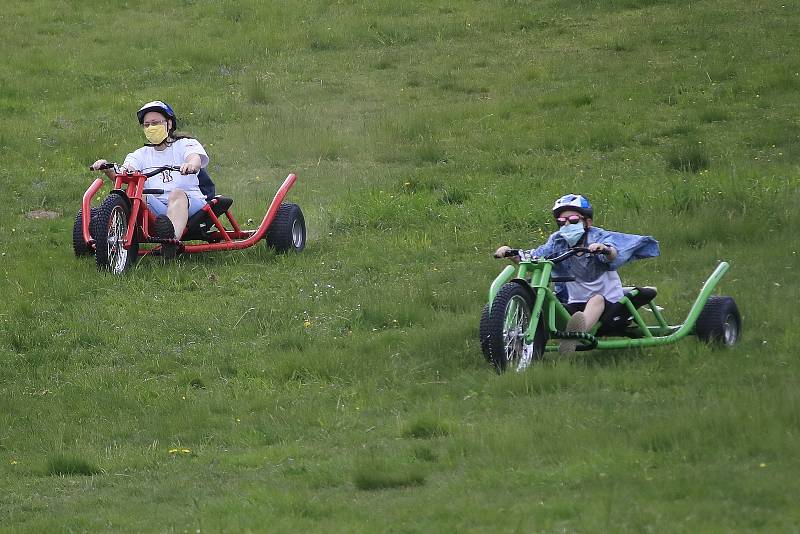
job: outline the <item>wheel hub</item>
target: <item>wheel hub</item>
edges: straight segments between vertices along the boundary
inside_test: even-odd
[[[518,297],[513,297],[508,304],[506,314],[506,328],[504,328],[504,342],[507,361],[515,361],[521,358],[524,347],[524,341],[527,318],[525,312],[524,301]]]
[[[731,314],[727,315],[723,324],[723,341],[725,345],[733,345],[737,341],[738,337],[738,328],[736,320]]]
[[[303,243],[303,233],[302,228],[298,220],[294,219],[291,232],[292,234],[292,243],[295,248],[300,248]]]
[[[115,208],[112,216],[107,239],[108,247],[108,262],[115,274],[122,273],[127,262],[128,250],[124,248],[124,239],[127,228],[124,211],[119,208]]]

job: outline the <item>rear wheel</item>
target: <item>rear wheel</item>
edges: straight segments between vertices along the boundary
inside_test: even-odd
[[[518,283],[507,283],[498,292],[490,308],[485,307],[480,326],[481,346],[485,356],[495,367],[498,372],[503,372],[510,367],[517,371],[523,371],[535,360],[543,356],[546,340],[546,334],[541,321],[537,322],[535,335],[532,343],[526,345],[525,338],[530,327],[533,302],[528,291]]]
[[[704,342],[732,346],[737,342],[741,334],[741,317],[737,306],[733,298],[725,296],[711,296],[708,300],[698,318],[695,327],[697,337]]]
[[[299,252],[304,249],[306,240],[306,228],[302,211],[298,205],[289,203],[282,203],[279,208],[267,231],[265,239],[267,247],[275,249],[278,253],[295,252]]]
[[[136,234],[134,231],[133,241],[127,250],[123,245],[128,228],[130,214],[127,202],[121,195],[113,194],[106,198],[98,209],[97,217],[92,219],[93,227],[92,234],[96,241],[96,263],[99,269],[108,271],[114,274],[121,274],[134,262],[138,254],[138,243]]]
[[[82,225],[82,209],[77,212],[73,228],[73,248],[75,255],[79,257],[93,253],[94,249],[87,244],[84,240]],[[92,207],[90,213],[90,222],[89,227],[91,236],[94,237],[92,233],[92,222],[96,217],[99,211],[99,207]]]

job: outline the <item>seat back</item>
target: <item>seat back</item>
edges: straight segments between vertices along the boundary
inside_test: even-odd
[[[198,173],[199,189],[208,200],[216,196],[215,184],[214,184],[206,170],[207,169],[202,168]]]
[[[643,287],[624,287],[623,291],[626,297],[628,297],[631,302],[636,309],[652,301],[657,294],[657,289],[654,287],[645,286]],[[631,295],[635,290],[637,290],[637,294]]]

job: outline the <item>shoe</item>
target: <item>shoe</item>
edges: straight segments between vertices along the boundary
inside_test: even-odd
[[[174,227],[170,219],[165,215],[160,215],[156,217],[154,228],[154,233],[157,237],[175,239],[175,232]],[[163,243],[161,247],[161,254],[164,259],[171,259],[175,257],[177,252],[177,245]]]
[[[584,314],[581,310],[572,315],[567,324],[565,330],[568,332],[586,332],[586,323]],[[564,339],[560,341],[559,348],[559,353],[564,354],[575,352],[579,340],[571,339]]]

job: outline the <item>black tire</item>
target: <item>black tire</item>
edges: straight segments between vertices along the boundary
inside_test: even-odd
[[[265,238],[266,246],[275,250],[280,253],[294,252],[298,253],[304,249],[306,241],[306,228],[302,211],[298,205],[289,203],[282,203],[268,229]]]
[[[135,231],[133,238],[133,242],[127,250],[122,245],[128,227],[130,212],[126,199],[119,195],[113,194],[107,197],[98,209],[97,217],[92,219],[92,228],[91,233],[96,241],[96,262],[98,269],[116,274],[121,274],[130,267],[137,257],[139,245]]]
[[[737,342],[741,334],[741,317],[737,306],[733,298],[725,296],[711,296],[707,301],[697,320],[695,327],[695,333],[701,341],[727,346],[732,346]]]
[[[504,285],[496,295],[490,310],[486,306],[479,330],[481,337],[481,347],[485,356],[494,366],[499,374],[511,367],[518,371],[522,371],[535,360],[540,359],[544,353],[546,341],[546,333],[541,320],[537,323],[530,359],[524,358],[524,338],[529,328],[533,302],[529,292],[519,284],[512,282]]]
[[[77,212],[73,228],[73,249],[76,256],[78,257],[92,254],[95,250],[85,243],[83,236],[82,223],[82,209]],[[92,207],[90,213],[90,222],[89,227],[91,236],[94,237],[92,233],[92,222],[96,217],[99,211],[99,207]]]
[[[489,342],[488,344],[489,334],[488,330],[490,305],[489,304],[485,304],[482,311],[479,328],[479,338],[482,352],[485,358],[489,363],[493,363],[491,356]]]

